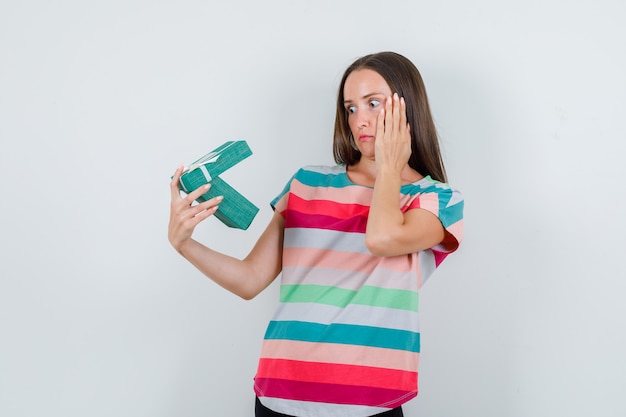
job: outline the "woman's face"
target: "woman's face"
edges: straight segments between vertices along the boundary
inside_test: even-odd
[[[348,115],[348,124],[356,145],[363,157],[374,158],[374,147],[378,116],[385,105],[386,99],[392,95],[391,88],[380,74],[370,69],[360,69],[349,74],[344,85],[344,105]]]

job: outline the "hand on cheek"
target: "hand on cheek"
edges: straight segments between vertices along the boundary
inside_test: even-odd
[[[379,169],[392,169],[400,173],[406,165],[411,154],[410,126],[408,125],[406,115],[406,105],[404,99],[399,97],[395,92],[392,97],[387,98],[384,109],[380,112],[377,122],[377,127],[375,151],[377,165]]]

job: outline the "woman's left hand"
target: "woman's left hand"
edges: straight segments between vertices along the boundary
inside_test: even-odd
[[[385,108],[381,112],[378,117],[375,147],[375,159],[378,170],[384,169],[392,170],[400,174],[407,164],[411,154],[411,142],[410,127],[407,121],[405,100],[394,93],[392,97],[388,97],[385,104]]]

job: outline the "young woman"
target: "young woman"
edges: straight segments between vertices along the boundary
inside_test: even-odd
[[[344,72],[338,93],[333,150],[337,166],[303,166],[271,203],[275,214],[249,254],[241,260],[217,252],[191,238],[195,226],[218,210],[220,197],[193,206],[193,201],[208,190],[208,186],[181,197],[177,184],[183,168],[177,168],[171,183],[170,242],[178,252],[216,283],[247,300],[255,297],[281,273],[280,303],[266,330],[254,386],[257,417],[268,416],[336,417],[403,416],[401,405],[416,396],[420,340],[418,313],[418,289],[446,257],[458,248],[463,234],[463,197],[448,184],[424,85],[417,69],[408,59],[391,51],[361,57]]]

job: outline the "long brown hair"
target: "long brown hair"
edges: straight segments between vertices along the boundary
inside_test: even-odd
[[[344,88],[347,77],[354,71],[362,69],[369,69],[375,71],[383,77],[392,91],[405,99],[407,119],[411,129],[411,143],[412,153],[408,162],[410,167],[425,176],[429,175],[437,181],[448,182],[440,150],[438,136],[431,113],[425,88],[421,75],[415,65],[405,57],[393,52],[381,52],[359,58],[347,68],[341,80],[338,92],[334,133],[333,150],[335,162],[339,164],[352,165],[359,161],[361,157],[360,152],[352,147],[350,140],[351,133],[348,123],[348,114],[344,104]]]

